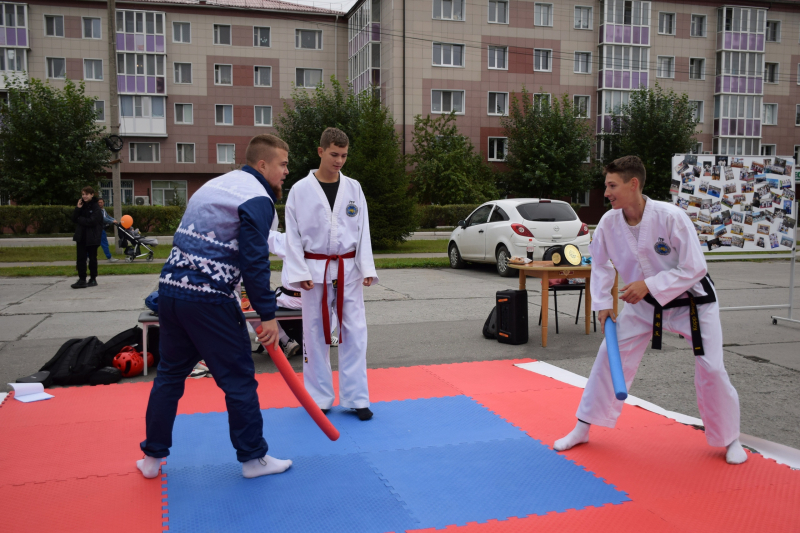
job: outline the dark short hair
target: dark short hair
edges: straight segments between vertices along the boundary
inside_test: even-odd
[[[336,128],[330,127],[323,131],[320,141],[320,147],[326,150],[332,144],[341,148],[349,147],[349,137],[341,130]]]
[[[634,177],[639,180],[639,191],[643,190],[646,178],[646,169],[641,159],[636,156],[624,156],[613,161],[604,167],[603,172],[604,176],[610,173],[616,174],[620,176],[623,182],[627,183]]]
[[[94,189],[92,188],[93,187],[87,186],[83,188],[81,192],[84,193],[86,193],[94,195],[95,193]]]
[[[249,143],[245,153],[245,159],[248,164],[256,164],[259,160],[271,161],[275,149],[280,149],[289,152],[289,147],[287,143],[275,135],[267,134],[261,134],[252,138]]]

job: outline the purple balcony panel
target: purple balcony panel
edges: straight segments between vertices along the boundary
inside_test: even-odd
[[[604,36],[605,34],[604,29],[605,29],[604,25],[601,25],[599,28],[599,43],[602,44],[604,43]]]
[[[641,30],[641,44],[647,46],[649,46],[649,27],[642,27]]]
[[[761,136],[761,125],[760,120],[756,119],[754,122],[754,136]]]
[[[745,119],[739,119],[738,122],[738,135],[742,136],[743,134],[744,136],[745,124]]]
[[[601,71],[599,72],[598,73],[598,83],[597,87],[598,89],[602,89],[603,87],[603,72]]]
[[[641,32],[640,27],[637,26],[632,28],[632,43],[635,44],[640,44],[640,34],[641,36],[640,30]]]
[[[613,88],[617,89],[622,87],[622,72],[620,71],[615,71],[614,74],[614,83]]]
[[[755,91],[756,94],[763,94],[763,79],[759,77],[757,77],[755,82],[756,86]]]
[[[631,89],[631,76],[629,71],[624,71],[623,73],[622,88],[627,89]]]
[[[131,52],[135,51],[134,34],[125,34],[125,50]]]
[[[624,30],[623,26],[615,26],[615,33],[614,42],[617,43],[622,43],[623,41],[623,30]]]
[[[722,119],[721,122],[721,135],[726,136],[724,135],[728,135],[729,129],[729,119]]]
[[[0,45],[5,45],[6,43],[6,33],[1,31],[0,32]]]
[[[381,40],[381,30],[380,23],[373,23],[372,26],[372,41],[380,42]]]
[[[765,38],[764,34],[758,34],[757,37],[757,51],[764,51],[764,42]]]
[[[145,51],[148,52],[155,52],[155,35],[146,35],[145,42]]]
[[[639,88],[640,84],[639,78],[640,74],[639,72],[632,72],[631,77],[631,89],[635,90]]]
[[[718,136],[719,134],[719,119],[714,119],[713,124],[713,134],[714,136]]]
[[[747,87],[747,92],[750,93],[754,93],[755,91],[755,79],[756,78],[750,77],[746,79],[748,80]]]
[[[128,75],[130,76],[126,76],[126,92],[132,93],[136,92],[136,77],[132,75]]]
[[[117,33],[116,36],[116,50],[119,52],[124,52],[125,50],[125,34],[123,33]]]
[[[753,134],[753,121],[751,118],[750,120],[746,120],[745,131],[745,135],[748,136],[752,136]]]
[[[144,52],[145,50],[144,35],[140,34],[135,34],[135,50],[138,52]]]
[[[614,25],[610,24],[609,24],[607,25],[606,26],[606,43],[613,43],[614,41]]]
[[[722,80],[722,76],[716,76],[715,88],[715,92],[717,93],[721,92]]]
[[[126,89],[125,79],[125,75],[118,75],[117,80],[118,88],[118,92],[126,92],[125,87]]]
[[[717,41],[716,46],[718,50],[723,48],[723,33],[718,33],[717,36]]]
[[[145,93],[145,77],[143,76],[136,76],[135,78],[135,82],[136,92],[139,93]]]
[[[629,26],[625,26],[624,29],[624,34],[623,38],[625,44],[631,44],[631,27]]]
[[[146,93],[149,94],[154,94],[155,92],[155,76],[147,76],[146,79]]]
[[[724,49],[728,50],[731,49],[732,35],[729,31],[725,33],[724,42]]]
[[[744,76],[740,76],[739,79],[739,93],[746,93],[747,91],[747,78]]]
[[[7,28],[6,31],[6,41],[7,45],[12,46],[16,46],[17,42],[16,36],[17,37],[15,28]]]
[[[613,131],[612,130],[612,118],[609,116],[605,116],[604,119],[604,131],[609,132]]]
[[[748,47],[750,51],[756,50],[757,46],[757,35],[752,33],[749,37],[749,47]]]
[[[738,50],[739,48],[740,34],[738,33],[733,33],[732,36],[732,41],[731,48],[734,50]]]
[[[605,81],[604,88],[613,88],[613,71],[607,70],[605,72]]]
[[[163,77],[157,77],[156,80],[156,93],[159,94],[165,94],[165,78]]]
[[[155,51],[159,53],[163,53],[165,50],[165,37],[162,35],[157,35],[156,38],[156,44]]]
[[[18,28],[17,31],[17,44],[18,46],[27,47],[27,30],[22,28]]]
[[[649,74],[643,71],[640,75],[640,80],[641,86],[646,87],[648,87],[648,82]]]
[[[724,76],[723,87],[723,88],[722,92],[726,92],[727,93],[731,92],[731,77],[729,76]]]

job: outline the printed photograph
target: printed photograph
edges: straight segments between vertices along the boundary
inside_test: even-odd
[[[753,161],[750,166],[751,171],[754,173],[759,174],[763,174],[765,169],[765,167],[763,163],[759,163],[755,161]]]
[[[782,197],[778,195],[773,194],[771,197],[773,205],[780,206],[782,203]]]
[[[708,182],[702,181],[701,181],[698,186],[698,193],[707,194],[708,188]]]
[[[734,223],[741,224],[744,222],[744,212],[735,211],[731,213],[732,222]]]
[[[730,167],[737,168],[742,168],[744,165],[744,159],[741,157],[733,157],[730,164]]]
[[[766,175],[767,174],[756,174],[755,176],[755,180],[754,180],[756,184],[765,182],[767,178]]]
[[[712,169],[712,180],[720,180],[721,174],[721,167],[719,166],[713,166]]]
[[[793,170],[793,165],[787,163],[785,167],[784,174],[784,175],[788,176],[792,176]]]
[[[722,236],[719,238],[721,246],[725,246],[730,247],[732,244],[732,237],[730,236]]]
[[[712,225],[708,224],[709,225],[703,225],[701,228],[701,234],[706,235],[712,235],[714,234],[714,230]]]
[[[760,211],[758,212],[754,212],[753,215],[753,223],[758,223],[764,220],[765,220],[765,216],[764,212]]]
[[[727,232],[727,228],[723,225],[719,225],[721,226],[717,226],[714,230],[714,235],[718,237],[726,234]]]
[[[726,183],[724,186],[723,190],[724,194],[731,194],[736,193],[737,189],[736,183],[734,182],[730,182],[732,183]]]
[[[700,197],[694,196],[689,196],[689,206],[694,207],[700,208],[702,200]]]
[[[782,194],[783,198],[787,200],[795,200],[795,192],[791,189],[785,189]]]
[[[694,211],[687,211],[687,214],[689,217],[693,222],[697,220],[698,216],[698,212]]]
[[[743,212],[751,212],[752,210],[752,204],[750,203],[745,203],[740,206],[740,207]]]
[[[789,214],[788,212],[787,214],[783,219],[783,223],[789,228],[794,228],[795,226],[796,220],[790,216],[788,216]]]
[[[767,178],[767,183],[771,189],[779,189],[780,187],[780,179],[776,178]]]
[[[687,199],[683,197],[678,197],[678,199],[676,205],[681,208],[685,210],[688,210],[689,203],[688,199]]]
[[[783,203],[783,209],[786,214],[792,214],[792,205],[794,203],[790,200],[784,200]]]
[[[756,193],[760,196],[764,196],[768,194],[771,194],[771,188],[769,184],[765,184],[757,187],[756,188]]]
[[[709,251],[714,250],[720,248],[720,239],[716,238],[707,241],[707,244]]]
[[[710,212],[713,213],[720,212],[722,207],[720,201],[712,201],[712,206],[711,204]]]
[[[703,176],[711,176],[712,169],[713,163],[710,161],[705,161],[702,163],[703,169]]]
[[[686,154],[684,158],[684,162],[689,166],[693,166],[697,165],[698,157],[696,154]]]
[[[715,157],[715,161],[716,165],[723,166],[727,166],[728,164],[728,156],[719,156],[719,155]]]
[[[765,220],[771,224],[774,222],[775,218],[774,219],[774,214],[770,211],[765,211]]]
[[[762,234],[768,235],[770,232],[770,225],[768,224],[758,224],[757,231],[757,233]]]
[[[702,168],[699,166],[696,165],[692,167],[692,170],[695,177],[700,177],[702,173]]]
[[[723,205],[730,208],[733,207],[733,202],[731,198],[730,199],[727,195],[722,197],[721,201],[722,205]]]
[[[772,203],[771,198],[768,197],[760,199],[759,204],[759,208],[763,209],[771,207]]]
[[[781,237],[780,242],[781,246],[786,246],[784,247],[792,248],[793,242],[791,238],[785,236]]]
[[[693,182],[689,182],[691,183],[684,183],[681,187],[681,192],[685,194],[690,194],[690,195],[694,194],[694,186]]]
[[[784,179],[780,179],[780,188],[783,189],[788,189],[792,188],[792,179],[790,178],[782,178]]]
[[[697,219],[698,221],[706,224],[710,224],[711,220],[711,219],[710,215],[702,213],[699,213]]]
[[[731,167],[726,167],[725,170],[725,177],[726,181],[729,181],[734,179],[734,175],[733,171]]]
[[[717,213],[712,216],[711,224],[716,226],[718,225],[722,225],[723,221],[721,213]]]
[[[691,167],[687,164],[684,160],[676,165],[675,169],[677,173],[681,174]]]
[[[743,235],[744,231],[743,226],[742,226],[738,224],[733,224],[731,227],[730,232],[735,235]]]
[[[692,183],[695,179],[694,173],[690,170],[687,171],[681,174],[681,179],[682,183]]]
[[[712,209],[711,208],[711,199],[709,198],[703,198],[701,204],[701,209],[706,210]]]
[[[731,212],[730,210],[726,210],[721,213],[722,219],[724,225],[730,225],[732,222],[731,216]]]
[[[671,180],[670,194],[675,195],[679,194],[680,185],[680,181],[675,179]]]
[[[770,243],[770,247],[773,249],[778,247],[779,245],[778,236],[775,234],[770,234],[769,237]]]
[[[743,248],[745,242],[743,238],[738,236],[733,236],[732,239],[732,244],[734,247]]]
[[[754,183],[752,182],[743,182],[741,185],[741,192],[744,193],[753,193],[754,191]],[[677,180],[673,180],[674,183]]]
[[[765,241],[764,237],[759,237],[756,243],[756,246],[763,248],[765,248]]]
[[[754,221],[753,220],[753,216],[751,215],[746,215],[744,221],[745,225],[753,225]]]
[[[741,180],[747,183],[751,183],[755,181],[755,174],[752,172],[748,172],[746,173],[742,173],[740,176],[740,180]]]
[[[743,235],[745,241],[748,241],[753,242],[755,239],[755,234],[751,233],[745,233],[744,236]]]
[[[746,201],[746,198],[744,194],[734,194],[733,197],[733,201],[734,205],[740,205]]]
[[[775,219],[782,219],[784,216],[785,212],[780,208],[774,208],[774,211],[773,209]]]

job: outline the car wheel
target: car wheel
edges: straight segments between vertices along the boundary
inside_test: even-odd
[[[448,252],[450,263],[451,268],[456,269],[460,269],[465,267],[466,263],[462,259],[460,253],[456,244],[451,242]]]
[[[507,248],[502,244],[498,249],[496,255],[496,268],[499,275],[503,277],[511,277],[518,273],[516,270],[509,267],[508,262],[511,256]]]

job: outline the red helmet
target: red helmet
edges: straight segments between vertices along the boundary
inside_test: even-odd
[[[118,369],[125,378],[133,377],[137,376],[143,372],[144,363],[141,354],[136,352],[134,348],[126,346],[113,358],[113,366]],[[150,357],[148,357],[148,363],[150,363]]]

